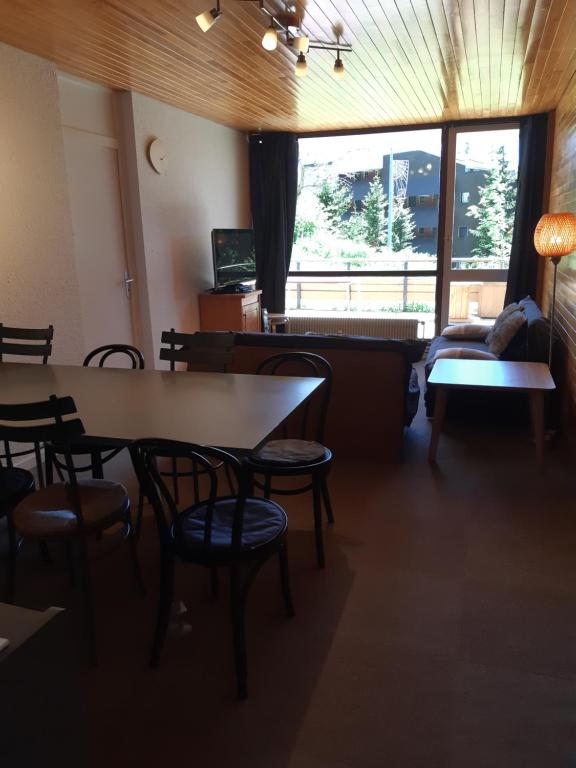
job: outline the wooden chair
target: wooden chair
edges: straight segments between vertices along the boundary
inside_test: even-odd
[[[275,554],[279,556],[282,594],[288,614],[293,615],[286,544],[287,519],[284,510],[272,501],[247,496],[246,476],[238,459],[225,451],[185,443],[151,439],[134,442],[130,448],[136,472],[146,494],[154,509],[161,549],[161,576],[158,612],[151,657],[151,666],[158,666],[170,618],[174,595],[174,569],[176,560],[208,567],[214,573],[217,568],[229,568],[231,611],[238,698],[244,699],[247,695],[247,665],[244,626],[245,605],[249,588],[262,565]],[[181,510],[164,481],[158,465],[168,457],[189,462],[202,468],[205,487],[200,499]],[[237,496],[219,495],[219,479],[214,463],[225,463],[235,475],[239,492]]]
[[[5,362],[4,357],[6,355],[24,358],[40,358],[42,364],[46,364],[52,352],[53,326],[51,325],[47,328],[37,329],[8,327],[0,323],[0,363]],[[42,447],[39,443],[35,443],[32,449],[13,451],[8,441],[4,441],[4,453],[0,455],[0,465],[4,464],[9,468],[13,468],[13,459],[33,454],[35,455],[37,476],[40,486],[44,486],[44,477],[42,457]]]
[[[161,342],[169,347],[160,349],[160,359],[170,362],[170,370],[175,370],[178,362],[186,363],[188,371],[209,372],[219,372],[226,373],[233,357],[234,347],[234,334],[226,332],[197,332],[193,334],[179,333],[173,329],[162,333]]]
[[[14,565],[13,558],[16,551],[17,541],[12,521],[11,513],[18,503],[35,490],[35,484],[33,476],[30,472],[21,468],[0,468],[0,519],[6,517],[9,547],[8,553],[9,559],[9,572],[6,587],[7,599],[13,594]]]
[[[95,662],[96,654],[92,592],[87,546],[89,538],[99,538],[106,529],[121,524],[124,538],[128,540],[138,586],[143,590],[130,514],[130,501],[126,490],[121,484],[101,479],[78,480],[69,446],[74,445],[84,433],[82,422],[76,416],[76,407],[72,398],[51,396],[49,401],[14,405],[0,405],[0,439],[19,442],[49,442],[62,446],[68,477],[67,482],[54,484],[29,494],[9,513],[15,536],[25,540],[63,543],[77,550],[84,599],[85,623],[90,659]],[[17,548],[14,541],[10,556],[10,602],[14,597],[15,575]]]
[[[169,362],[171,371],[175,371],[177,363],[186,363],[188,372],[204,372],[227,373],[234,353],[234,334],[226,332],[219,333],[211,332],[197,332],[193,334],[180,333],[171,328],[170,332],[162,332],[161,343],[169,345],[160,350],[160,359]],[[181,472],[178,468],[176,459],[173,459],[170,472],[166,471],[163,474],[172,478],[175,501],[179,504],[179,479],[191,476],[194,480],[195,498],[198,499],[198,479],[201,471],[193,467],[192,472]],[[230,485],[231,479],[228,473],[228,480]]]
[[[270,494],[287,495],[296,495],[312,491],[316,550],[319,568],[325,566],[322,525],[322,501],[330,525],[334,520],[327,482],[327,477],[332,461],[332,452],[323,445],[325,422],[332,386],[332,368],[328,361],[317,354],[300,352],[288,352],[273,355],[262,362],[255,373],[270,375],[297,375],[324,378],[324,383],[312,398],[314,409],[309,399],[300,407],[296,423],[291,419],[294,437],[288,437],[289,427],[285,423],[281,439],[268,441],[250,455],[246,463],[254,477],[263,477],[263,483],[254,479],[255,485],[264,491],[265,498],[270,498]],[[295,488],[275,488],[272,484],[274,477],[309,477],[310,481]]]
[[[104,479],[104,465],[118,455],[126,446],[103,439],[81,437],[81,439],[68,447],[68,452],[75,458],[80,457],[88,462],[81,465],[75,464],[76,473],[90,473],[93,478]],[[94,364],[100,367],[105,367],[105,363],[113,356],[120,356],[128,360],[132,369],[144,370],[145,366],[143,355],[136,347],[122,344],[112,344],[99,347],[91,351],[84,359],[83,366],[87,367]],[[63,473],[67,470],[66,463],[62,459],[62,447],[57,445],[48,443],[45,447],[46,467],[46,480],[47,484],[53,483],[54,468],[62,481]],[[136,528],[135,534],[138,539],[143,511],[143,499],[139,498]]]

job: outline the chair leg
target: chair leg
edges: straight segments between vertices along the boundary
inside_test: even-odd
[[[46,542],[44,541],[40,541],[39,546],[41,557],[43,561],[46,565],[52,565],[53,563],[52,557],[50,551]]]
[[[7,525],[9,546],[8,559],[8,577],[6,595],[6,601],[11,604],[14,604],[15,590],[16,560],[18,552],[16,532],[13,525],[10,513],[7,516]]]
[[[143,517],[145,498],[144,493],[141,487],[139,489],[139,495],[138,502],[136,523],[135,530],[135,534],[136,540],[139,540],[141,532]]]
[[[34,449],[36,461],[36,466],[39,484],[41,488],[45,487],[41,446],[39,443],[34,443]]]
[[[73,588],[75,585],[75,573],[74,556],[74,552],[72,543],[68,541],[65,545],[66,557],[68,568],[70,586]]]
[[[178,472],[177,459],[174,457],[172,460],[173,490],[174,492],[174,500],[177,505],[179,504],[179,493]]]
[[[156,668],[159,664],[160,658],[170,620],[174,589],[174,559],[171,552],[162,551],[161,556],[161,573],[158,611],[151,657],[151,666]]]
[[[94,615],[93,592],[87,546],[85,539],[83,537],[78,540],[79,558],[79,569],[81,581],[81,586],[83,594],[85,620],[84,629],[86,634],[86,638],[89,662],[96,667],[97,661],[95,627]]]
[[[291,593],[289,575],[289,569],[287,547],[285,540],[281,546],[278,553],[279,557],[281,588],[288,616],[294,616],[294,610]]]
[[[333,526],[334,522],[334,518],[333,513],[326,476],[321,478],[321,484],[322,496],[327,517],[328,523]]]
[[[271,495],[271,479],[270,475],[265,475],[264,482],[264,498],[269,500]]]
[[[104,479],[104,472],[103,468],[102,455],[100,451],[94,450],[91,454],[92,472],[94,479]]]
[[[245,595],[240,584],[240,575],[238,566],[232,566],[230,569],[230,593],[232,620],[233,641],[237,683],[237,695],[240,700],[245,700],[247,697],[247,661],[245,641],[244,611],[245,609]]]
[[[128,542],[132,562],[133,566],[136,585],[141,596],[145,596],[146,592],[140,567],[136,542],[136,535],[130,518],[128,518],[127,523],[129,525]]]
[[[314,523],[317,558],[319,568],[325,568],[325,562],[323,542],[322,519],[321,490],[319,480],[314,477],[312,490],[313,492],[313,501]]]
[[[210,567],[211,587],[211,592],[213,599],[217,599],[219,595],[219,584],[218,569],[214,566]]]
[[[54,457],[52,451],[49,446],[45,446],[45,482],[47,486],[52,485],[54,481]]]

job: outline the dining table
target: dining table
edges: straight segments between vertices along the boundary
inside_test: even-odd
[[[36,402],[48,399],[51,395],[73,397],[87,436],[126,443],[143,438],[155,437],[223,448],[250,451],[261,445],[275,428],[312,395],[323,382],[322,378],[274,376],[226,373],[144,370],[22,363],[0,363],[0,404]]]

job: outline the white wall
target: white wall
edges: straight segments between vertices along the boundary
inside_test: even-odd
[[[0,44],[0,218],[0,322],[17,326],[42,327],[53,324],[55,328],[53,362],[78,363],[82,360],[84,349],[78,285],[74,259],[71,219],[69,211],[56,72],[51,63]]]
[[[213,286],[211,230],[219,227],[242,228],[250,225],[248,170],[248,145],[244,134],[195,116],[138,94],[125,94],[123,108],[125,135],[134,137],[132,147],[126,147],[132,169],[132,213],[141,223],[142,233],[139,266],[140,289],[143,268],[147,287],[146,310],[149,314],[149,340],[157,367],[161,332],[172,327],[185,332],[198,330],[198,294]],[[153,138],[160,138],[167,149],[167,170],[163,176],[153,170],[147,159],[147,148]]]

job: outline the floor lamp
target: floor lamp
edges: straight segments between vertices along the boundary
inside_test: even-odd
[[[576,250],[576,215],[567,212],[549,213],[542,216],[537,224],[534,235],[534,245],[539,255],[550,258],[554,266],[553,287],[550,320],[550,331],[548,364],[551,369],[556,296],[557,267],[562,257]]]

